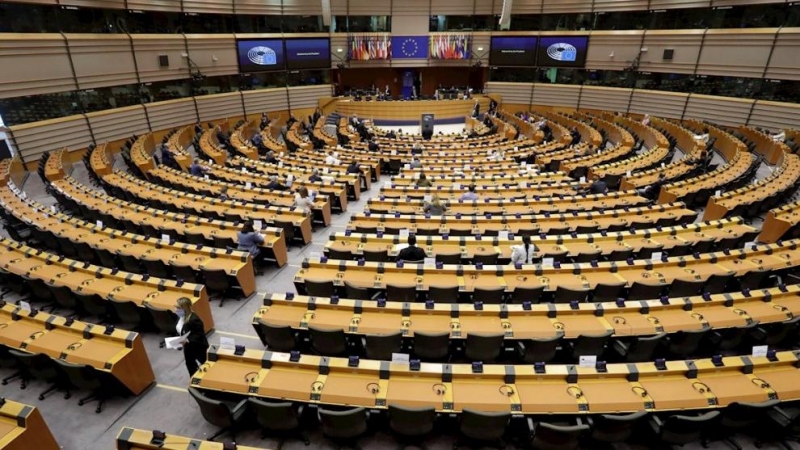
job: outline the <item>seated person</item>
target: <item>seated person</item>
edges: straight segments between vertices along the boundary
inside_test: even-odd
[[[277,158],[275,157],[273,152],[272,151],[268,151],[264,157],[264,161],[267,163],[273,164],[277,164],[278,162]]]
[[[334,152],[329,152],[325,159],[325,164],[328,165],[338,165],[342,162],[338,159],[338,153]]]
[[[228,187],[226,186],[222,186],[219,193],[217,198],[220,200],[225,201],[229,199],[229,197],[227,193],[228,191]]]
[[[475,185],[471,185],[468,187],[468,191],[461,195],[459,198],[460,201],[475,201],[479,199],[479,197],[476,193],[475,190]]]
[[[210,168],[206,166],[200,164],[198,159],[193,159],[192,163],[189,169],[191,175],[196,176],[202,176],[205,172],[209,172]]]
[[[779,130],[777,133],[769,135],[773,141],[773,142],[780,143],[784,142],[786,137],[786,134],[784,130]]]
[[[322,182],[322,178],[319,174],[319,171],[316,169],[314,169],[312,173],[309,177],[309,181],[312,182]]]
[[[264,236],[254,230],[254,226],[252,221],[248,220],[243,225],[241,231],[237,233],[237,237],[238,245],[236,249],[249,252],[253,259],[255,261],[261,253],[258,245],[264,243]]]
[[[391,130],[387,132],[386,137],[390,139],[395,139],[397,137],[394,131]]]
[[[280,182],[277,175],[273,175],[270,177],[270,181],[265,187],[266,189],[270,189],[275,190],[282,191],[287,189],[287,187],[280,183]]]
[[[404,248],[400,251],[396,257],[396,261],[423,261],[427,256],[426,252],[422,249],[416,246],[417,241],[415,235],[409,233],[408,240],[408,247]]]
[[[346,173],[351,174],[358,174],[360,182],[362,189],[366,189],[366,176],[362,170],[361,170],[357,161],[353,159],[347,167]]]
[[[438,195],[434,194],[432,197],[430,202],[426,202],[423,207],[423,211],[427,214],[434,216],[439,215],[443,215],[446,209],[445,205],[441,201]]]
[[[578,144],[581,140],[581,135],[577,128],[578,127],[573,127],[571,131],[570,132],[571,140],[570,145],[574,145]]]
[[[163,144],[161,147],[160,156],[162,164],[163,164],[169,167],[179,169],[179,167],[175,159],[174,160],[174,155],[171,149],[168,144]]]
[[[659,197],[661,188],[667,182],[665,173],[661,172],[657,181],[641,189],[637,189],[638,193],[643,196],[650,199],[656,199]]]
[[[602,179],[596,179],[589,188],[589,192],[592,194],[604,194],[608,192],[608,188],[606,182]]]
[[[423,148],[421,144],[419,142],[415,142],[412,147],[412,152],[411,150],[412,155],[415,155],[420,154],[423,152]]]
[[[535,256],[536,248],[531,242],[531,237],[528,235],[522,235],[522,245],[516,245],[512,246],[512,253],[510,259],[510,263],[513,265],[517,263],[524,264],[532,264]]]
[[[432,183],[431,182],[426,176],[424,173],[420,173],[420,177],[417,179],[415,183],[416,187],[423,188],[427,188],[432,187]]]
[[[371,140],[369,141],[368,142],[368,150],[372,152],[376,152],[379,151],[380,147],[375,141]]]
[[[694,136],[695,141],[702,142],[700,143],[707,144],[710,138],[709,134],[709,130],[706,126],[706,128],[703,128],[702,134],[698,134]]]
[[[411,163],[410,162],[410,167],[413,169],[420,169],[422,168],[422,164],[420,160],[416,157],[413,157]]]

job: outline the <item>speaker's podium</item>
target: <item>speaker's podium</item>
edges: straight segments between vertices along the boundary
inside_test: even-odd
[[[433,135],[434,131],[434,114],[430,113],[423,113],[421,116],[420,127],[423,138],[429,141]]]

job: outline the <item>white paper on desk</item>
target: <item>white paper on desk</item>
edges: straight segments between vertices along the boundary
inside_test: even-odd
[[[753,249],[755,247],[756,243],[755,241],[750,241],[752,242],[746,242],[743,247],[745,251]]]
[[[432,198],[432,196],[430,195],[424,195],[423,200],[425,202],[430,202]]]
[[[402,238],[408,238],[410,233],[408,229],[401,229],[399,232],[399,237]]]
[[[545,266],[553,266],[554,260],[554,258],[543,258],[542,261],[542,265]]]
[[[211,179],[210,178],[209,175],[204,175],[204,179],[207,180]]]
[[[459,190],[461,189],[461,185],[458,183],[454,183],[452,186],[454,190]]]
[[[243,172],[241,173],[247,173],[247,171],[246,167],[242,167],[241,171]]]
[[[258,230],[262,229],[262,221],[260,220],[254,220],[254,228]]]
[[[283,168],[283,162],[281,161],[279,161],[277,165],[279,169],[280,168]]]
[[[57,214],[57,208],[54,206],[50,206],[51,213],[53,214]]]
[[[171,239],[169,235],[167,234],[162,234],[161,237],[161,239],[163,242],[168,244],[169,243]]]
[[[247,189],[251,189],[252,187],[252,183],[250,182],[246,182],[246,187]]]
[[[397,151],[395,150],[391,150],[390,154],[393,155],[397,155]]]
[[[499,231],[498,234],[498,238],[501,240],[508,240],[509,238],[509,231]]]
[[[103,228],[103,222],[101,220],[97,220],[96,222],[96,226],[100,228]]]
[[[665,167],[665,163],[662,162],[661,164],[661,168],[664,168]]]
[[[626,174],[627,177],[631,177],[631,173],[632,175],[631,171],[627,171]]]
[[[404,249],[409,247],[409,244],[405,243],[403,243],[395,245],[394,249],[398,252]]]
[[[328,172],[329,174],[329,169],[326,167],[325,166],[322,170],[322,172],[327,174]]]
[[[404,164],[403,168],[406,170],[410,170],[411,169],[411,165],[409,164]]]
[[[319,252],[310,252],[309,255],[309,259],[320,259],[321,257],[321,253]]]
[[[752,356],[755,357],[764,357],[767,355],[768,349],[768,345],[762,345],[760,346],[753,346],[752,349]]]
[[[420,177],[421,172],[417,172],[413,174],[413,179],[418,180]]]
[[[411,361],[408,354],[398,353],[392,353],[392,357],[391,362],[394,363],[402,363],[407,364]]]
[[[20,301],[19,303],[19,307],[22,309],[30,312],[32,309],[31,304],[25,301]]]
[[[335,178],[330,176],[322,176],[322,182],[325,183],[333,183],[335,180]]]
[[[579,178],[579,182],[581,183],[585,183],[586,182],[586,178],[587,177],[583,176]]]
[[[596,365],[596,361],[597,357],[593,355],[590,356],[588,355],[584,356],[580,356],[579,359],[579,367],[585,367],[594,368]]]
[[[526,167],[527,165],[527,161],[522,161],[520,165],[522,166],[520,167]]]
[[[714,197],[715,195],[715,197],[719,197],[722,193],[722,191],[721,190],[717,190],[716,189]]]
[[[653,252],[650,259],[654,261],[659,260],[661,260],[662,256],[662,252]]]
[[[169,337],[164,339],[165,347],[169,349],[179,349],[183,346],[182,342],[189,336],[190,332],[188,332],[184,335],[175,337]]]
[[[288,182],[292,182],[294,179],[294,175],[290,174],[286,176],[287,183]]]
[[[219,347],[220,349],[231,350],[231,351],[235,350],[235,346],[236,346],[234,338],[225,337],[221,337]]]
[[[436,265],[436,261],[435,257],[433,258],[427,257],[423,259],[424,266],[429,267],[435,267]]]

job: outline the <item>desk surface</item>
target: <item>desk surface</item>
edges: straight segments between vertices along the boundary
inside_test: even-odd
[[[167,433],[163,443],[159,444],[152,443],[152,430],[147,430],[135,429],[128,427],[123,427],[117,437],[116,442],[116,450],[223,450],[223,443],[190,438]],[[267,450],[264,448],[260,448],[238,445],[237,450]]]
[[[107,334],[108,328],[44,313],[40,311],[33,312],[5,303],[0,309],[0,342],[10,347],[34,353],[41,353],[55,359],[59,358],[72,363],[89,365],[100,371],[109,373],[117,379],[134,395],[138,395],[156,380],[141,338],[137,333],[116,329]]]
[[[0,447],[4,450],[59,450],[60,448],[46,424],[37,408],[6,399],[4,404],[0,407]]]

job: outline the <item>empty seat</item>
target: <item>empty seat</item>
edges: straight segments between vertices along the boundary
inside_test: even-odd
[[[627,299],[632,301],[637,300],[658,299],[660,296],[664,286],[660,284],[641,283],[637,281],[633,283],[629,290]]]
[[[458,299],[459,291],[459,286],[432,286],[434,285],[428,287],[428,299],[435,301],[433,302],[452,303],[456,303]]]
[[[560,334],[550,338],[536,338],[524,340],[520,340],[516,342],[516,347],[517,357],[523,362],[527,364],[532,364],[538,362],[548,362],[554,359],[564,334]]]
[[[312,347],[314,351],[324,356],[343,356],[347,351],[347,343],[344,330],[340,329],[325,329],[312,326],[308,326],[309,334]]]
[[[410,285],[404,286],[400,285],[388,284],[386,286],[386,301],[409,302],[414,302],[416,298],[416,285]]]
[[[561,286],[557,286],[554,296],[554,303],[558,303],[567,304],[576,301],[580,303],[585,302],[590,291],[589,289],[572,289]]]
[[[306,278],[304,283],[306,292],[307,295],[315,297],[330,297],[334,295],[335,289],[333,281],[329,280],[317,280]]]
[[[504,296],[505,292],[505,288],[501,287],[491,288],[484,288],[476,287],[473,292],[472,298],[473,302],[481,302],[485,304],[498,304],[502,303]]]
[[[544,292],[544,286],[537,286],[533,287],[517,287],[512,291],[511,296],[511,303],[516,304],[521,304],[527,301],[533,304],[537,304],[540,300],[543,292]]]
[[[446,358],[449,353],[449,340],[450,336],[449,332],[437,333],[433,333],[415,332],[413,341],[414,343],[413,351],[416,356],[423,360],[434,361],[440,360]]]
[[[364,344],[365,354],[368,359],[382,360],[385,361],[392,360],[392,353],[401,353],[402,347],[402,332],[398,332],[384,335],[372,334],[367,334],[364,338]]]
[[[468,333],[465,345],[465,354],[466,358],[472,361],[479,361],[489,363],[496,361],[500,355],[503,348],[504,334],[501,333],[493,334]]]

